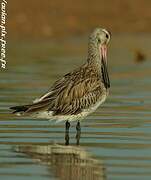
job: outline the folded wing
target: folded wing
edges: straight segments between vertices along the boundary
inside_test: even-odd
[[[11,108],[17,112],[23,111],[26,113],[32,113],[42,111],[53,111],[53,115],[74,115],[80,113],[83,109],[87,109],[91,106],[96,103],[101,96],[102,91],[100,79],[96,74],[95,72],[82,69],[82,73],[78,70],[71,73],[66,74],[63,78],[56,81],[48,92],[42,96],[34,103],[30,105],[25,105],[25,106],[21,108],[17,107]]]

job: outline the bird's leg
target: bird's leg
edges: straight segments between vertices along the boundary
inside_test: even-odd
[[[66,131],[65,134],[65,145],[69,145],[69,138],[70,140],[69,135],[69,131]]]
[[[69,131],[70,125],[69,121],[66,121],[65,128],[66,126],[65,137],[65,145],[69,145]]]
[[[68,121],[67,120],[65,125],[66,127],[66,131],[69,131],[70,126],[70,122]]]
[[[81,131],[80,122],[81,121],[78,121],[76,126],[76,130],[79,131]]]
[[[80,121],[78,121],[76,127],[77,132],[76,136],[76,140],[77,140],[76,144],[79,145],[81,133]]]

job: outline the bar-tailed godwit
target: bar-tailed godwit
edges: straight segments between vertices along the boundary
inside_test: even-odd
[[[51,87],[47,93],[38,98],[30,104],[12,107],[11,108],[15,114],[20,115],[29,115],[38,118],[54,119],[58,121],[65,120],[66,122],[66,130],[68,130],[70,126],[70,121],[77,120],[77,127],[76,125],[77,130],[80,129],[80,120],[96,110],[105,100],[108,95],[110,86],[110,82],[107,67],[107,45],[110,40],[111,34],[107,30],[100,28],[96,28],[92,33],[89,38],[88,47],[88,52],[87,61],[82,65],[78,68],[72,71],[65,75],[54,83]]]

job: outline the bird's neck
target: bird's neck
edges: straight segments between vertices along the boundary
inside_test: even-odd
[[[110,88],[110,82],[108,73],[107,68],[105,63],[104,65],[104,62],[101,57],[103,57],[100,54],[99,49],[96,45],[95,47],[95,44],[89,44],[88,49],[88,60],[87,58],[88,63],[93,70],[95,70],[96,74],[97,75],[99,76],[104,85],[106,89]]]
[[[88,55],[87,60],[89,64],[97,70],[100,75],[101,72],[101,66],[102,62],[101,64],[101,59],[98,47],[93,43],[89,43],[88,46]]]

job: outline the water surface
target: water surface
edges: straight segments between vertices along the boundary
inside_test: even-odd
[[[75,123],[72,123],[70,131],[70,146],[64,146],[64,123],[49,122],[43,119],[38,120],[27,117],[17,117],[9,113],[8,108],[14,105],[28,103],[46,91],[57,78],[78,66],[82,63],[86,57],[86,42],[85,38],[81,40],[71,40],[59,42],[10,42],[8,50],[8,64],[7,69],[0,72],[0,84],[1,89],[0,98],[0,174],[0,179],[22,180],[26,179],[31,180],[70,179],[89,180],[94,179],[125,180],[129,179],[133,180],[151,180],[151,113],[150,109],[151,105],[151,71],[150,42],[150,36],[123,36],[121,35],[112,39],[112,43],[109,50],[109,68],[111,83],[110,95],[105,103],[94,113],[81,122],[82,132],[79,146],[76,145],[76,134]],[[134,61],[134,53],[137,48],[147,54],[145,62],[136,64]]]

